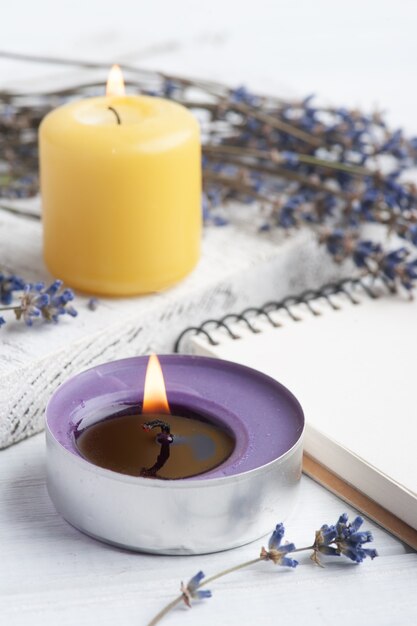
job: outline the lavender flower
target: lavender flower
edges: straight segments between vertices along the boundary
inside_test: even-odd
[[[0,272],[0,301],[4,304],[10,305],[2,308],[13,310],[17,320],[23,320],[27,326],[32,326],[35,319],[41,318],[46,321],[51,322],[57,322],[60,316],[65,314],[75,317],[78,313],[69,303],[75,298],[72,289],[64,288],[61,280],[55,280],[47,288],[43,282],[33,283],[26,283],[20,277],[13,275],[6,275]],[[13,294],[20,291],[21,292],[15,305],[12,304]],[[0,317],[0,326],[5,323],[4,317]]]
[[[382,249],[380,244],[373,242],[369,240],[360,240],[354,248],[352,255],[353,260],[357,267],[362,268],[368,268],[368,262],[370,259],[374,259],[376,255],[380,255]]]
[[[0,301],[2,304],[9,305],[12,301],[13,296],[13,292],[17,291],[21,291],[25,287],[25,283],[23,279],[13,274],[8,275],[0,272]]]
[[[387,254],[384,258],[381,264],[381,268],[386,277],[393,281],[397,278],[400,268],[402,267],[405,260],[409,256],[409,251],[404,247]]]
[[[281,544],[285,531],[284,525],[280,522],[276,527],[269,540],[268,545],[268,550],[262,547],[260,555],[261,560],[270,560],[275,564],[295,568],[299,562],[286,556],[288,553],[292,552],[296,549],[294,544],[292,543]]]
[[[167,98],[173,98],[178,89],[178,85],[172,80],[170,79],[166,79],[163,84],[163,95]]]
[[[417,276],[417,259],[405,264],[403,270],[403,274],[401,280],[401,282],[405,289],[411,292],[414,287]]]
[[[348,518],[347,514],[342,514],[339,519],[336,525],[337,534],[335,540],[339,552],[357,563],[361,563],[368,555],[373,560],[377,555],[377,551],[374,549],[363,548],[362,545],[373,541],[373,537],[371,531],[358,531],[364,521],[362,517],[358,516],[354,519],[352,523],[348,523]]]
[[[218,215],[214,215],[212,219],[213,224],[217,226],[225,226],[229,224],[229,221],[225,218],[222,216]]]
[[[67,314],[75,318],[78,314],[74,307],[68,303],[74,299],[74,292],[68,288],[63,288],[63,283],[59,280],[55,280],[45,291],[50,299],[48,304],[42,308],[42,314],[45,320],[48,321],[58,322],[59,316]]]
[[[298,155],[293,152],[287,151],[282,151],[280,155],[281,158],[283,163],[290,166],[295,166],[299,164],[299,159]]]
[[[282,206],[278,216],[278,223],[282,228],[288,229],[294,227],[299,221],[297,214],[297,210],[304,199],[301,195],[297,196],[294,196],[288,199],[283,206]]]
[[[0,327],[5,324],[6,324],[6,323],[5,319],[1,316],[0,317]]]
[[[380,270],[384,276],[394,283],[398,281],[407,291],[411,291],[414,287],[414,283],[417,278],[417,258],[407,262],[410,253],[409,249],[401,248],[387,254],[381,259],[380,266]]]
[[[77,311],[68,303],[74,299],[74,292],[70,289],[62,289],[62,281],[56,280],[46,289],[44,283],[27,284],[20,299],[20,305],[15,309],[16,319],[23,319],[27,326],[32,326],[34,319],[41,317],[48,322],[57,322],[61,315],[67,314],[73,317],[77,316]]]
[[[181,581],[181,586],[182,598],[185,604],[189,607],[191,607],[191,599],[199,599],[208,598],[212,596],[211,590],[199,589],[200,584],[203,579],[205,575],[201,570],[197,574],[192,577],[186,585]]]
[[[417,247],[417,224],[413,224],[408,227],[407,231],[407,235],[406,237],[413,245]]]
[[[98,298],[94,297],[91,297],[88,301],[87,306],[90,311],[96,311],[99,305],[99,301]]]
[[[27,284],[23,290],[23,294],[20,298],[20,306],[15,309],[15,313],[18,320],[23,319],[27,326],[32,326],[34,318],[38,318],[42,315],[41,310],[49,304],[49,296],[42,291],[44,287],[43,283],[37,283],[35,284]]]
[[[252,106],[256,106],[259,102],[259,98],[253,94],[249,92],[245,86],[241,86],[235,89],[230,90],[230,96],[231,102],[238,103],[244,103]]]
[[[313,552],[310,558],[318,565],[323,566],[319,558],[319,553],[332,556],[341,556],[336,547],[330,545],[336,540],[337,532],[335,526],[329,526],[325,523],[315,534],[315,541],[313,547]]]
[[[396,283],[401,284],[407,291],[411,292],[417,279],[417,258],[408,261],[410,250],[404,247],[386,253],[380,244],[367,240],[360,240],[358,232],[337,228],[331,231],[327,230],[322,231],[320,241],[325,244],[328,251],[338,263],[351,257],[357,267],[366,269],[375,275],[380,275],[395,288]]]
[[[352,523],[348,523],[348,518],[347,514],[342,514],[335,525],[323,525],[316,533],[311,557],[317,564],[322,565],[319,558],[319,554],[334,556],[344,555],[356,563],[360,563],[367,557],[374,559],[377,555],[377,551],[373,549],[363,548],[363,544],[370,543],[373,539],[371,531],[358,531],[363,523],[363,519],[359,516],[354,519]]]
[[[355,249],[355,244],[358,237],[357,232],[347,231],[341,228],[337,228],[332,231],[323,231],[320,241],[325,244],[328,251],[338,263],[343,260]]]

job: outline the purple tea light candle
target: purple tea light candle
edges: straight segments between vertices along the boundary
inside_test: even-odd
[[[171,406],[182,407],[185,416],[190,414],[202,417],[209,427],[225,429],[232,440],[230,452],[224,460],[208,471],[185,478],[166,480],[144,474],[132,475],[103,467],[84,457],[79,444],[80,436],[112,417],[113,421],[137,412],[142,403],[148,357],[136,357],[100,365],[75,376],[59,387],[50,400],[46,411],[47,475],[48,492],[58,511],[69,523],[94,538],[126,548],[160,554],[196,554],[214,552],[243,545],[264,535],[278,522],[287,517],[294,503],[301,474],[304,419],[301,407],[293,395],[275,380],[255,370],[228,361],[185,355],[168,355],[160,357],[165,380],[167,397]]]

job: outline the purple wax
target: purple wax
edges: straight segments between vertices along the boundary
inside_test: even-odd
[[[304,416],[300,405],[294,396],[278,382],[260,372],[232,362],[208,358],[185,355],[167,355],[159,357],[163,370],[169,402],[210,416],[212,421],[227,426],[235,436],[236,444],[231,456],[223,463],[211,471],[186,479],[192,481],[237,475],[265,465],[284,455],[300,440],[304,426]],[[47,425],[52,436],[66,449],[75,456],[82,458],[74,442],[74,432],[129,407],[141,405],[148,357],[135,357],[99,365],[70,379],[60,387],[51,399],[47,408]]]

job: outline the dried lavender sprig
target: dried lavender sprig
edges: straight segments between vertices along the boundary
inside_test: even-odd
[[[370,176],[374,172],[365,168],[336,161],[332,161],[318,158],[313,155],[308,155],[291,151],[285,151],[279,152],[277,149],[269,151],[255,148],[244,148],[240,146],[235,146],[224,143],[217,145],[207,145],[203,146],[203,153],[214,154],[231,154],[242,158],[249,157],[280,164],[296,165],[299,163],[312,165],[323,168],[340,170],[354,175],[365,176]],[[244,165],[245,161],[241,163]]]
[[[362,563],[368,556],[372,560],[379,555],[375,549],[364,548],[363,545],[373,541],[372,533],[369,531],[359,531],[364,521],[362,517],[358,516],[349,524],[347,514],[342,514],[335,525],[324,525],[316,532],[315,541],[313,545],[313,552],[310,558],[317,564],[323,567],[320,557],[323,554],[330,556],[339,556],[343,555],[356,563]]]
[[[240,159],[232,157],[228,157],[227,163],[239,167],[242,172],[257,172],[273,178],[278,177],[290,181],[296,181],[302,186],[308,187],[319,192],[323,192],[330,193],[336,197],[340,197],[347,201],[350,201],[355,198],[355,194],[346,192],[329,186],[310,176],[305,175],[296,171],[287,169],[274,164],[272,166],[257,162],[247,163],[243,164]],[[208,164],[212,164],[221,167],[222,163],[216,156],[208,154],[204,155],[207,165],[204,170],[204,175],[209,169]],[[229,181],[225,180],[224,184],[233,182],[229,179]]]
[[[351,257],[356,265],[388,280],[393,288],[397,282],[410,292],[416,280],[416,261],[405,259],[407,255],[402,248],[398,253],[384,252],[379,244],[360,240],[358,232],[351,227],[350,232],[346,232],[342,229],[329,230],[326,235],[320,234],[320,242],[327,243],[326,248],[337,262]],[[304,222],[324,224],[327,216],[333,218],[334,203],[330,205],[330,210],[321,210],[318,195],[314,204],[309,203],[307,195],[301,192],[285,202],[260,192],[248,183],[248,176],[244,182],[236,177],[206,171],[205,177],[207,181],[225,186],[230,190],[253,197],[271,207],[271,216],[275,215],[276,223],[287,229],[295,227]],[[372,221],[388,225],[393,230],[417,246],[417,234],[416,213],[409,209],[407,218],[402,214],[398,215],[389,207],[384,207],[379,218],[373,205],[367,209],[370,214],[358,212],[358,208],[353,204],[344,208],[344,215],[352,222]],[[322,201],[326,203],[330,198],[322,195]],[[405,190],[400,188],[399,193],[404,196]],[[395,273],[392,269],[395,262]],[[367,252],[366,264],[364,257]],[[307,204],[311,210],[306,210]]]
[[[368,222],[377,223],[387,226],[391,232],[395,232],[401,237],[417,246],[417,208],[407,207],[400,214],[396,209],[391,200],[391,206],[385,201],[383,192],[378,192],[383,197],[379,202],[369,201],[368,192],[361,200],[359,191],[350,193],[332,188],[307,176],[280,168],[279,173],[284,178],[297,181],[300,185],[300,194],[304,186],[322,194],[315,196],[314,201],[318,210],[318,222],[324,217],[320,211],[320,199],[326,194],[346,201],[341,215],[349,219],[350,225]],[[208,167],[205,168],[204,179],[206,183],[214,183],[228,189],[240,192],[261,201],[274,209],[277,205],[277,198],[267,196],[259,192],[262,181],[266,183],[271,180],[270,176],[276,172],[275,168],[259,165],[240,167],[239,161],[232,159],[229,163],[235,164],[241,174],[239,179],[236,175],[228,176],[221,173],[222,167],[218,160],[211,161],[214,172]],[[257,172],[268,175],[262,178],[258,177],[252,187],[250,184],[250,172]],[[241,184],[244,178],[246,184]],[[402,194],[407,193],[403,188]]]
[[[411,295],[417,278],[417,258],[410,259],[411,251],[403,247],[390,251],[385,251],[381,244],[368,240],[360,240],[358,232],[347,229],[338,228],[331,230],[322,230],[321,239],[328,251],[338,263],[351,257],[358,268],[363,269],[374,276],[379,276],[386,281],[394,292],[399,284]]]
[[[0,291],[3,295],[2,301],[10,305],[0,307],[0,311],[13,310],[15,314],[16,320],[23,320],[27,326],[32,326],[35,319],[40,319],[47,322],[53,322],[57,323],[61,315],[77,316],[77,311],[70,303],[74,298],[74,292],[70,289],[64,287],[62,281],[56,280],[47,287],[42,282],[36,283],[26,283],[18,277],[0,274]],[[19,303],[11,304],[12,296],[16,293],[21,293],[18,297]],[[2,317],[3,322],[0,326],[6,322]]]
[[[319,138],[298,128],[294,125],[283,121],[272,115],[247,104],[243,102],[238,102],[234,101],[232,107],[230,107],[264,123],[273,128],[298,138],[303,142],[318,147],[322,144]]]
[[[0,270],[0,303],[6,305],[10,305],[11,302],[15,293],[23,290],[25,286],[25,281],[19,276],[5,272]],[[2,310],[6,310],[4,307]]]
[[[181,594],[168,603],[146,626],[155,626],[174,608],[182,602],[191,608],[192,600],[212,597],[211,591],[201,589],[220,578],[263,561],[269,561],[277,565],[293,568],[298,567],[298,562],[287,555],[299,552],[312,550],[311,560],[322,567],[320,555],[335,556],[344,556],[358,564],[363,562],[368,556],[371,560],[378,556],[377,550],[364,548],[363,545],[373,541],[372,532],[359,530],[363,523],[363,519],[358,515],[352,523],[348,523],[348,516],[344,513],[339,518],[335,525],[324,524],[315,534],[315,539],[312,545],[297,549],[293,543],[282,543],[285,532],[283,523],[278,524],[269,539],[268,544],[268,549],[262,547],[258,557],[226,569],[208,578],[200,571],[185,585],[181,582]]]
[[[237,189],[242,182],[241,171],[236,175],[239,182],[233,185],[232,197],[257,200],[273,191],[273,203],[270,202],[272,223],[288,229],[304,224],[316,224],[335,217],[355,228],[362,222],[371,221],[381,223],[415,245],[417,241],[415,209],[417,205],[416,196],[391,178],[369,173],[368,162],[372,163],[371,171],[375,170],[374,155],[387,154],[396,159],[398,172],[416,162],[417,141],[406,139],[401,131],[389,132],[380,114],[365,115],[358,111],[341,108],[317,106],[310,97],[297,101],[255,94],[242,87],[233,90],[216,82],[187,79],[158,72],[142,72],[134,67],[126,67],[135,78],[133,82],[147,91],[204,109],[209,117],[207,145],[216,147],[221,144],[234,148],[255,150],[264,154],[286,154],[285,168],[289,172],[284,176],[292,181],[286,189],[287,197],[276,203],[277,188],[282,184],[283,172],[264,172],[264,179],[255,176],[255,172],[267,166],[263,157],[244,158],[246,171],[252,167],[253,175],[243,177],[245,188]],[[36,128],[44,112],[60,103],[58,92],[46,98],[38,98],[36,107],[25,105],[24,97],[11,94],[0,94],[4,104],[0,117],[0,133],[10,140],[3,151],[16,181],[8,185],[8,194],[20,196],[31,195],[37,184],[27,185],[20,163],[26,162],[33,171],[37,161]],[[211,180],[206,176],[205,192],[210,198],[210,206],[214,206],[213,197],[230,198],[230,187]],[[326,151],[330,151],[331,162],[337,161],[343,168],[330,174]],[[382,201],[370,203],[369,197],[379,189],[384,196]],[[360,187],[367,177],[374,182],[374,190]],[[72,95],[88,91],[78,86],[72,89]],[[318,193],[315,197],[305,193],[305,186]],[[196,87],[204,97],[200,100],[195,98]],[[226,168],[232,158],[224,155]],[[335,202],[330,193],[346,203]],[[28,141],[19,140],[29,131]],[[3,181],[0,190],[3,194],[7,183]],[[320,186],[326,186],[333,187],[326,193]],[[224,223],[224,219],[214,218],[215,223]],[[64,63],[80,63],[67,59]],[[412,264],[405,275],[412,273]],[[55,63],[60,63],[61,59],[51,59]],[[294,181],[300,184],[294,189]]]

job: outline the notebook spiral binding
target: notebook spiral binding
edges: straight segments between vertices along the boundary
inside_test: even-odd
[[[283,310],[287,313],[290,319],[295,322],[300,320],[292,309],[295,305],[305,304],[312,315],[321,315],[311,304],[316,300],[324,299],[334,311],[340,309],[339,305],[332,301],[331,297],[340,294],[344,294],[352,305],[360,304],[352,292],[358,287],[366,296],[375,299],[379,294],[368,283],[365,277],[358,278],[349,278],[333,283],[328,283],[317,289],[308,289],[297,295],[290,295],[279,301],[270,301],[259,307],[249,307],[238,313],[230,313],[219,319],[207,319],[201,325],[188,327],[179,335],[174,345],[174,352],[178,353],[185,338],[191,335],[199,334],[205,336],[209,344],[213,346],[218,345],[208,329],[223,329],[232,340],[240,339],[238,335],[234,332],[230,325],[237,322],[243,322],[249,330],[254,333],[261,332],[251,322],[255,317],[263,316],[271,326],[276,327],[282,326],[271,317],[271,313]],[[388,282],[385,286],[392,290]]]

